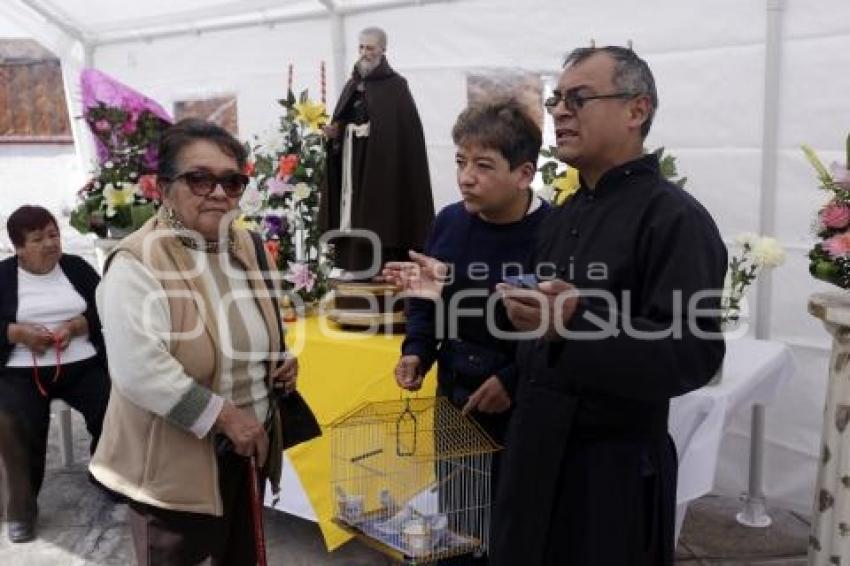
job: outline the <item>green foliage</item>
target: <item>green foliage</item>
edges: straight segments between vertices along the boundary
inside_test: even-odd
[[[676,164],[677,158],[669,153],[665,155],[665,148],[662,146],[652,152],[658,159],[660,167],[660,172],[663,177],[679,187],[679,188],[684,189],[687,181],[687,177],[679,177],[679,175]]]

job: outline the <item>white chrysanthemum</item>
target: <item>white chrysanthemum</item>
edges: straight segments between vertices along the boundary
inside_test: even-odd
[[[769,237],[759,238],[752,246],[753,262],[764,268],[773,268],[777,267],[783,263],[785,259],[785,252],[781,244],[777,239]]]
[[[305,183],[301,182],[296,184],[293,192],[293,196],[296,201],[302,200],[307,198],[310,194],[310,187]]]
[[[753,248],[759,240],[759,237],[756,233],[750,232],[738,234],[735,238],[735,243],[739,246],[743,247],[747,246]]]

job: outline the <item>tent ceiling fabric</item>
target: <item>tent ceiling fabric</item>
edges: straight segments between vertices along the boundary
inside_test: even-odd
[[[329,16],[332,11],[340,13],[353,13],[405,5],[430,3],[435,0],[150,0],[118,3],[113,0],[15,0],[24,9],[33,11],[75,33],[68,34],[84,39],[91,46],[127,41],[141,40],[187,32],[200,32],[251,25],[273,25],[280,22]]]
[[[19,0],[24,4],[52,15],[76,29],[92,44],[131,32],[143,38],[146,31],[155,32],[170,28],[193,26],[202,27],[206,25],[243,20],[258,22],[288,16],[295,17],[317,13],[326,12],[327,8],[319,0],[147,0],[143,2],[125,2],[117,3],[111,0]]]

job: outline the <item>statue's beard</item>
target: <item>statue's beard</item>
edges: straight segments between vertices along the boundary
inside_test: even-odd
[[[358,70],[361,77],[366,77],[380,64],[380,60],[374,62],[370,62],[364,59],[360,59],[357,64]]]

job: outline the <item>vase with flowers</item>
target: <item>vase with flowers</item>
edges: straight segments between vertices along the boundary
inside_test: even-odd
[[[94,233],[103,238],[120,238],[138,228],[155,213],[161,202],[155,174],[157,163],[157,146],[160,135],[172,122],[171,118],[157,103],[101,72],[93,69],[86,69],[80,76],[84,110],[83,117],[94,138],[97,155],[97,160],[91,178],[77,194],[78,204],[71,214],[70,224],[81,233]]]
[[[833,162],[828,170],[811,147],[803,144],[802,149],[807,159],[815,170],[819,183],[819,188],[827,194],[827,200],[817,213],[815,229],[818,240],[809,253],[810,265],[810,272],[814,277],[846,289],[850,288],[850,134],[846,141],[846,161],[844,165]]]
[[[259,231],[271,256],[283,274],[286,289],[298,296],[300,304],[292,306],[308,314],[329,289],[329,279],[332,263],[331,251],[320,246],[319,205],[320,187],[325,171],[325,157],[324,140],[321,127],[329,121],[324,104],[310,99],[306,89],[296,98],[290,89],[286,98],[278,101],[284,112],[275,131],[246,145],[251,155],[246,173],[251,179],[240,204],[244,214],[240,221]]]

